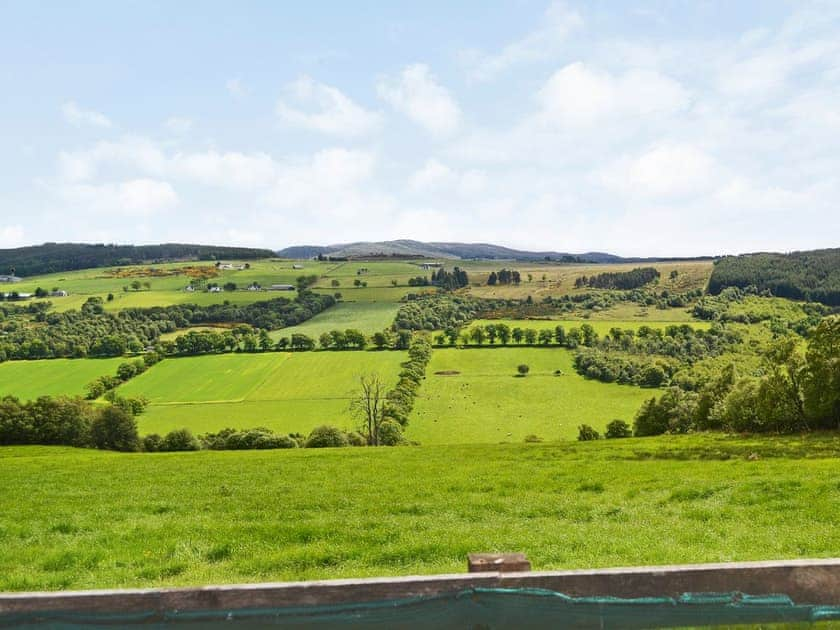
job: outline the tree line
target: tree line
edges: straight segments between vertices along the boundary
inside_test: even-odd
[[[591,276],[584,276],[578,277],[575,281],[575,288],[591,287],[592,288],[616,290],[630,290],[640,288],[660,278],[660,273],[655,267],[639,267],[626,272],[606,272]]]
[[[0,250],[0,273],[24,276],[40,275],[80,269],[191,260],[222,260],[226,259],[245,260],[274,257],[274,251],[263,249],[187,244],[133,245],[60,243],[47,243],[40,245]]]
[[[487,285],[491,286],[500,285],[507,285],[511,284],[518,285],[521,283],[521,276],[519,271],[515,270],[510,270],[503,268],[497,272],[493,271],[488,275]]]
[[[249,329],[274,330],[300,323],[335,304],[334,297],[301,290],[295,299],[282,298],[242,305],[227,303],[204,306],[186,304],[161,307],[124,309],[118,312],[105,311],[101,297],[90,297],[79,311],[49,312],[50,304],[45,302],[25,305],[0,304],[0,361],[15,359],[106,357],[121,356],[128,352],[138,353],[157,344],[162,334],[197,325],[210,324],[245,324]],[[189,341],[217,341],[213,337],[193,337]],[[190,353],[181,348],[179,353]]]
[[[840,306],[840,248],[782,254],[776,253],[762,253],[723,257],[715,262],[708,289],[715,296],[728,287],[736,287],[743,289],[754,287],[759,291],[768,290],[773,296],[824,303],[833,306]]]

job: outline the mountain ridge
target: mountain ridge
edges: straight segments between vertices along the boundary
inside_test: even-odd
[[[575,253],[552,251],[532,251],[518,249],[487,243],[437,242],[426,242],[407,239],[398,239],[387,241],[362,241],[329,245],[302,245],[286,247],[276,252],[278,256],[289,258],[312,258],[319,255],[352,258],[383,257],[412,257],[439,258],[451,260],[485,259],[496,260],[536,261],[549,259],[598,263],[651,262],[670,260],[697,260],[712,259],[712,256],[686,257],[624,257],[604,252],[595,252]]]

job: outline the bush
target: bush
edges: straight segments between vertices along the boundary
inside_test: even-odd
[[[608,439],[632,437],[632,430],[629,424],[622,420],[616,419],[607,424],[605,436]]]
[[[600,435],[594,428],[589,425],[585,424],[581,424],[578,428],[579,430],[578,441],[589,441],[596,440],[600,439]]]
[[[406,441],[402,433],[402,427],[397,421],[385,419],[379,426],[378,436],[380,445],[385,446],[395,446],[405,444]]]
[[[543,442],[543,438],[540,437],[534,434],[525,435],[524,442],[529,443],[538,443]]]
[[[358,432],[354,431],[347,434],[347,439],[350,446],[366,446],[367,443],[364,437]]]
[[[168,452],[183,451],[193,451],[200,450],[201,446],[200,442],[192,433],[189,429],[184,428],[171,431],[163,438],[160,450]]]
[[[146,452],[160,452],[163,442],[163,438],[159,434],[153,433],[145,436],[142,440],[142,450]]]
[[[201,436],[201,440],[206,448],[213,450],[248,450],[253,449],[257,450],[295,448],[299,447],[299,442],[294,436],[278,434],[265,427],[257,427],[244,430],[238,430],[231,428],[224,429],[215,434],[209,433]],[[300,441],[303,442],[303,436],[300,436]]]
[[[528,365],[524,364],[521,364],[517,366],[517,371],[519,375],[524,377],[525,376],[529,373],[530,369]]]
[[[323,448],[348,446],[349,442],[346,434],[338,428],[327,425],[322,425],[313,429],[306,440],[305,448]]]
[[[140,443],[135,419],[131,414],[116,406],[111,405],[101,410],[91,425],[91,442],[96,448],[129,452],[138,450]]]

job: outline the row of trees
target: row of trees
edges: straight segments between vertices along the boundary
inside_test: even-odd
[[[159,362],[164,357],[156,352],[150,352],[137,359],[130,362],[121,363],[118,367],[115,375],[104,375],[94,380],[86,386],[86,398],[90,400],[95,400],[129,380],[143,373],[150,367]]]
[[[120,356],[128,352],[138,353],[157,343],[161,335],[191,326],[211,324],[246,324],[251,327],[269,331],[301,323],[335,304],[334,297],[303,290],[293,299],[281,298],[241,305],[226,303],[204,306],[186,304],[163,307],[125,309],[117,312],[105,311],[102,298],[90,297],[79,311],[49,312],[49,303],[32,303],[24,307],[0,303],[0,360],[20,359],[103,357]],[[181,348],[180,353],[198,353]]]
[[[521,282],[521,276],[519,271],[515,270],[509,270],[504,268],[497,272],[494,271],[489,274],[487,282],[488,286],[501,285],[506,285],[510,284],[519,285]]]
[[[660,277],[660,273],[655,267],[639,267],[626,272],[605,272],[590,277],[584,276],[578,277],[575,282],[575,287],[578,288],[588,287],[602,289],[617,290],[628,290],[637,289],[656,280]]]

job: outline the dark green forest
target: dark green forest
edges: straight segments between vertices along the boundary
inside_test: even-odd
[[[0,275],[13,273],[22,277],[91,268],[137,264],[144,264],[188,260],[255,259],[271,257],[275,255],[271,250],[263,249],[184,244],[132,245],[60,243],[46,243],[41,245],[0,250]]]
[[[716,262],[709,283],[709,292],[715,296],[728,287],[748,288],[753,287],[760,291],[768,290],[777,297],[818,302],[833,306],[840,306],[840,248],[788,253],[761,253],[724,257]]]

